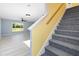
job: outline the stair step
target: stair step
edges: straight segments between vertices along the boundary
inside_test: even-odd
[[[79,12],[79,6],[75,6],[77,7],[73,7],[66,10],[67,15],[68,14],[72,13]]]
[[[65,18],[68,17],[66,18],[73,17],[77,16],[75,17],[79,16],[79,11],[74,13],[65,14],[63,18]]]
[[[64,15],[63,18],[64,19],[72,18],[77,17],[79,17],[79,16],[78,12],[77,14],[71,15],[67,16],[69,15]]]
[[[72,32],[79,32],[79,31],[67,30],[58,30],[57,28],[57,31],[61,31]]]
[[[58,55],[50,51],[52,50],[49,50],[49,47],[48,49],[46,45],[45,49],[45,53],[50,56],[58,56]]]
[[[57,34],[67,35],[68,36],[79,37],[79,31],[77,32],[72,31],[74,32],[65,31],[61,31],[57,30],[54,32]]]
[[[75,27],[79,28],[79,25],[75,25],[71,26],[73,25],[65,26],[61,26],[63,25],[57,27],[67,27],[72,28],[70,27]]]
[[[71,22],[75,22],[79,21],[79,17],[75,17],[77,18],[72,18],[62,19],[61,22],[69,22],[67,21]]]
[[[49,50],[51,54],[55,54],[59,56],[70,56],[72,55],[59,49],[52,46],[48,46],[45,48],[47,53],[47,50],[49,53]]]
[[[67,10],[64,15],[64,16],[67,15],[73,15],[77,13],[79,13],[79,10],[78,10],[74,12],[73,11],[68,13]]]
[[[61,25],[79,25],[79,19],[77,20],[63,20],[58,24]]]
[[[49,55],[45,52],[46,53],[44,53],[40,56],[51,56]]]
[[[53,39],[49,41],[49,43],[50,45],[60,49],[69,53],[73,55],[77,55],[75,56],[79,55],[79,46],[77,45],[72,44],[65,42]]]
[[[57,29],[62,30],[68,30],[79,31],[79,26],[78,25],[75,25],[71,26],[58,26]]]
[[[78,21],[77,23],[71,23],[67,22],[69,23],[59,23],[59,26],[79,26],[79,25]]]
[[[53,34],[52,39],[58,40],[69,43],[77,45],[79,45],[79,40],[74,39],[66,37],[54,35]]]
[[[74,31],[76,30],[72,31],[74,30],[66,30],[56,29],[57,31],[61,31],[72,32],[79,32],[79,31]]]
[[[53,35],[65,37],[72,39],[79,40],[79,37],[68,36],[66,35],[56,34],[56,33]]]
[[[61,22],[79,22],[79,18],[74,19],[70,18],[66,19],[61,20]]]
[[[70,17],[72,18],[62,18],[61,22],[62,21],[76,21],[74,20],[78,21],[79,19],[79,17],[72,17],[74,18]]]
[[[65,26],[63,27],[68,26],[79,26],[79,23],[59,23],[58,27],[59,26]]]

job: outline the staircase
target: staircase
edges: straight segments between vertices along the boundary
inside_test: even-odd
[[[55,34],[51,37],[53,38],[49,40],[49,45],[45,47],[45,52],[41,55],[44,56],[79,56],[79,6],[78,6],[71,8],[66,10],[66,11],[62,19],[59,24],[59,25],[55,31]]]

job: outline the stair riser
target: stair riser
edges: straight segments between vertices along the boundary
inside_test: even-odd
[[[76,20],[74,21],[70,20],[72,21],[67,21],[69,20],[65,21],[61,21],[59,24],[60,26],[63,25],[61,26],[66,25],[79,25],[79,19],[77,22]]]
[[[60,25],[56,27],[68,28],[79,28],[79,25],[73,25],[65,26],[61,25],[60,27]],[[65,25],[66,25],[66,24],[65,23]]]
[[[58,23],[60,24],[56,27],[67,27],[71,28],[74,27],[79,28],[79,23]]]
[[[65,16],[66,15],[70,16],[71,15],[79,14],[79,10],[76,12],[67,12],[63,15]]]
[[[62,30],[68,30],[79,31],[79,25],[78,27],[76,26],[77,27],[73,26],[69,27],[71,26],[58,26],[57,29]]]
[[[79,12],[79,8],[78,10],[74,10],[70,11],[72,10],[66,12],[65,14],[68,14],[66,15],[75,13]]]
[[[58,40],[69,43],[77,45],[79,45],[79,41],[77,40],[67,38],[55,36],[51,37],[56,40]]]
[[[64,30],[71,31],[69,30],[75,31],[79,31],[79,29],[72,29],[60,28],[56,28],[59,30]]]
[[[79,27],[71,26],[72,27],[65,26],[61,26],[57,28],[62,29],[66,30],[64,29],[70,29],[79,30]]]
[[[79,17],[78,19],[74,19],[70,18],[72,19],[63,19],[62,18],[61,23],[74,23],[79,22]]]
[[[66,14],[65,13],[64,17],[73,17],[79,15],[79,12],[74,13]]]
[[[79,17],[73,17],[75,18],[70,18],[64,19],[63,17],[61,21],[67,21],[65,22],[72,21],[79,21]]]
[[[52,53],[52,52],[45,48],[46,55],[47,54],[50,56],[58,56],[56,54]]]
[[[77,26],[75,25],[79,26],[79,23],[59,23],[59,26],[64,26],[62,27],[69,26]]]
[[[55,31],[56,34],[58,34],[70,36],[79,37],[79,32],[73,32],[61,31]]]
[[[45,53],[40,56],[49,56],[46,52]]]
[[[70,18],[79,17],[79,14],[76,14],[76,15],[64,16],[63,18],[65,19]]]
[[[69,14],[70,13],[72,13],[79,12],[79,6],[75,7],[65,10],[67,11],[65,12]]]
[[[67,52],[75,56],[78,56],[79,55],[79,51],[74,50],[67,47],[65,47],[63,46],[50,41],[49,42],[50,45],[62,50]]]

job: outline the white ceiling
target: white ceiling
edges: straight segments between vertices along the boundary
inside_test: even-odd
[[[0,17],[3,18],[14,20],[21,20],[21,18],[24,18],[24,20],[34,21],[38,19],[47,11],[46,6],[46,4],[38,3],[39,4],[35,3],[36,4],[30,3],[29,4],[23,3],[0,3]],[[30,14],[30,16],[26,16],[26,14]]]

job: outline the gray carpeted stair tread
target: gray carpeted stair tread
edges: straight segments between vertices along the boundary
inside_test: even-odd
[[[75,37],[79,37],[79,32],[73,32],[61,31],[56,30],[55,33],[58,34],[66,35]]]
[[[57,28],[57,31],[61,31],[70,32],[79,32],[79,31],[67,30],[58,30]]]
[[[78,56],[79,55],[79,51],[72,49],[66,46],[64,46],[60,44],[53,41],[54,40],[56,39],[51,39],[53,40],[49,40],[49,45],[59,49],[64,51],[75,56]]]
[[[78,40],[79,40],[79,37],[75,37],[66,35],[58,34],[55,33],[54,35],[63,37],[72,39],[75,40],[73,39]]]
[[[65,22],[63,23],[70,22],[79,22],[79,18],[77,19],[71,20],[73,19],[65,20],[64,19],[60,21],[62,22],[60,23]]]
[[[64,42],[57,40],[50,40],[60,45],[62,45],[71,49],[73,49],[79,51],[79,46],[77,45],[72,44],[65,42]]]
[[[73,20],[69,20],[71,21],[65,20],[66,21],[62,20],[59,24],[59,26],[62,25],[62,26],[65,25],[72,25],[70,26],[74,25],[78,25],[79,27],[79,18],[77,21]]]
[[[79,21],[79,17],[75,18],[74,18],[62,19],[61,22],[69,22],[67,21],[71,22],[75,22]]]
[[[61,31],[70,32],[79,32],[79,31],[75,30],[69,30],[63,29],[65,30],[60,29],[56,29],[57,31]]]
[[[66,26],[61,26],[63,25],[57,27],[62,27],[66,28],[67,27],[72,28],[70,27],[75,27],[79,28],[79,25],[75,25],[71,26],[72,25]]]
[[[75,24],[71,25],[71,24],[72,23],[68,24],[68,26],[64,26],[66,25],[65,23],[56,27],[65,27],[66,28],[67,27],[72,28],[70,27],[75,27],[79,28],[79,24]]]
[[[51,56],[46,53],[44,53],[40,56]]]
[[[79,14],[79,9],[78,11],[77,9],[78,12],[68,12],[70,13],[65,12],[64,16],[68,16],[72,15]]]
[[[72,31],[76,30],[74,31],[79,31],[79,26],[75,25],[71,26],[72,25],[68,26],[61,26],[63,25],[59,26],[58,25],[57,29],[66,30],[74,30]]]
[[[65,22],[61,22],[63,23],[59,23],[59,26],[66,26],[64,25],[73,26],[79,26],[79,22],[67,22],[69,23]]]
[[[71,17],[69,18],[62,18],[61,22],[62,21],[78,21],[79,17],[72,17],[74,18]]]
[[[79,29],[69,28],[56,28],[59,30],[68,30],[79,31]]]
[[[53,34],[52,39],[58,40],[69,43],[77,45],[79,45],[79,40],[76,40],[71,38],[60,36],[54,35]]]
[[[74,13],[79,11],[79,6],[75,6],[75,7],[70,8],[66,10],[66,14]]]
[[[45,53],[50,56],[58,56],[58,55],[52,52],[51,53],[51,49],[50,51],[49,49],[45,47]]]
[[[46,49],[50,51],[52,52],[50,53],[54,53],[60,56],[70,56],[72,55],[68,53],[56,48],[51,46],[47,46]]]
[[[78,17],[79,14],[79,6],[73,7],[73,8],[70,8],[66,10],[65,14],[64,14],[63,18],[65,19],[65,18],[71,18],[71,17],[74,18],[74,17]],[[77,14],[75,15],[75,14]],[[73,17],[72,16],[73,16]]]
[[[70,17],[75,18],[73,17],[78,17],[79,13],[79,12],[74,12],[76,13],[66,14],[65,14],[63,18],[70,18],[68,17],[72,18]]]

